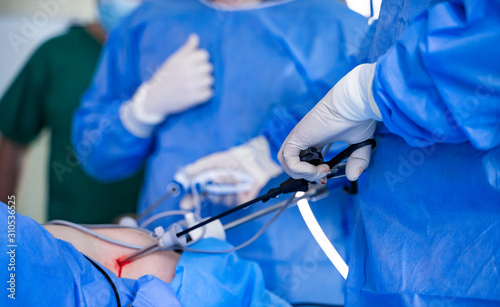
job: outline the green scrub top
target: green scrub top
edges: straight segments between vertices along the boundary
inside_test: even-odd
[[[45,126],[51,130],[51,147],[49,163],[49,192],[48,219],[63,219],[78,223],[110,223],[118,215],[135,212],[142,177],[142,171],[134,177],[122,181],[104,184],[97,182],[86,175],[83,171],[72,147],[70,137],[72,117],[80,102],[80,98],[90,83],[103,46],[82,27],[74,26],[69,29],[67,33],[46,42],[35,52],[0,101],[0,131],[7,138],[22,144],[26,144],[32,141]],[[98,146],[98,134],[96,134],[96,143],[92,146]]]

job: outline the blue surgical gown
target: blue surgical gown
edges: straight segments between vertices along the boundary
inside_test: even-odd
[[[42,226],[30,218],[16,213],[0,202],[0,224],[5,231],[0,254],[0,263],[3,269],[1,275],[4,286],[0,300],[0,306],[117,306],[117,300],[111,284],[99,270],[81,253],[69,243],[55,238]],[[195,306],[291,306],[280,298],[265,289],[262,272],[256,263],[240,259],[235,253],[221,254],[197,254],[184,252],[180,258],[176,267],[174,280],[169,285],[152,275],[146,275],[136,280],[118,277],[110,271],[101,266],[115,286],[122,306],[143,306],[168,307]],[[232,247],[227,243],[212,238],[195,243],[192,248],[208,250],[227,249]],[[13,236],[7,237],[8,228]]]
[[[384,0],[370,55],[377,66],[372,88],[375,100],[380,109],[384,124],[379,127],[376,135],[378,146],[368,171],[368,184],[361,196],[360,213],[355,232],[347,283],[346,306],[500,306],[500,1],[473,0],[435,1],[412,1]]]
[[[94,80],[74,118],[74,145],[80,155],[85,169],[93,176],[106,182],[130,176],[145,162],[147,172],[138,211],[143,211],[165,193],[167,185],[180,168],[209,154],[240,145],[258,135],[265,135],[271,140],[275,153],[292,127],[342,76],[359,63],[358,48],[365,38],[366,19],[349,10],[345,5],[329,0],[268,1],[265,7],[233,11],[219,10],[197,0],[159,0],[145,2],[110,35]],[[296,209],[289,209],[258,241],[239,252],[243,257],[257,261],[263,269],[267,287],[291,302],[343,303],[343,280],[316,244]],[[215,95],[210,101],[179,114],[171,115],[157,127],[150,138],[138,138],[125,129],[119,118],[118,111],[121,104],[129,99],[141,83],[148,80],[165,59],[185,42],[191,32],[200,35],[200,47],[207,49],[214,67]],[[347,196],[340,190],[331,194],[330,201],[317,202],[314,207],[325,230],[344,255],[350,231],[348,216],[353,213]],[[228,240],[236,245],[250,238],[265,222],[257,221],[227,232]],[[150,214],[178,208],[179,198],[171,198]],[[228,208],[214,205],[204,207],[204,215],[209,216]],[[281,177],[263,190],[266,190],[287,177]]]

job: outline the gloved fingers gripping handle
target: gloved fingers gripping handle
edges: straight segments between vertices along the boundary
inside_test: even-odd
[[[300,179],[302,178],[312,182],[326,183],[324,171],[328,172],[342,161],[347,158],[346,169],[345,168],[346,177],[351,181],[356,181],[361,174],[366,170],[370,162],[371,154],[371,150],[375,148],[376,142],[372,139],[367,140],[351,145],[329,161],[315,166],[309,162],[296,162],[302,160],[300,156],[292,155],[288,157],[283,154],[285,151],[285,144],[283,145],[278,158],[285,171],[293,167],[294,171],[290,171],[289,175],[292,173],[298,177],[293,179]],[[289,152],[298,152],[293,150]],[[317,172],[315,176],[314,172]]]
[[[322,164],[315,166],[307,162],[302,162],[300,159],[301,148],[288,141],[289,138],[286,139],[279,152],[278,159],[284,170],[288,174],[295,179],[305,179],[312,182],[317,181],[325,177],[328,173],[330,169],[328,165]]]
[[[321,165],[316,167],[305,162],[300,162],[300,151],[312,147],[320,147],[329,143],[341,141],[350,144],[358,144],[372,137],[376,127],[376,121],[381,119],[377,110],[373,110],[370,87],[375,72],[376,64],[367,64],[358,66],[341,79],[295,127],[285,141],[280,150],[278,158],[284,169],[291,177],[297,179],[301,178],[311,181],[316,181],[325,176],[329,169]],[[346,169],[346,174],[349,180],[356,180],[360,174],[367,166],[370,160],[370,147],[358,151],[350,160]],[[355,150],[351,148],[350,155]]]
[[[346,176],[348,180],[352,181],[356,181],[361,174],[365,171],[369,164],[371,156],[372,146],[363,146],[352,153],[347,160],[346,167]]]

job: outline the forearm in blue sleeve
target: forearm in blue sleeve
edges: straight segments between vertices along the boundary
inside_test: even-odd
[[[74,147],[80,158],[83,166],[89,175],[101,181],[106,182],[127,178],[138,171],[151,151],[152,143],[152,137],[138,137],[129,132],[123,125],[120,115],[120,106],[131,98],[140,83],[139,77],[134,60],[134,48],[131,36],[126,33],[126,27],[112,32],[104,51],[92,85],[84,96],[81,105],[74,114],[72,137]]]
[[[392,132],[401,136],[412,146],[423,146],[441,142],[454,143],[469,141],[478,149],[487,149],[500,145],[500,1],[472,0],[456,0],[438,4],[416,18],[393,47],[383,56],[379,58],[372,88],[375,101],[379,107],[386,127]]]
[[[121,122],[119,114],[120,101],[102,106],[89,105],[84,102],[82,106],[76,111],[73,123],[73,145],[81,160],[84,168],[89,175],[101,181],[106,182],[123,179],[135,174],[140,168],[149,154],[152,143],[151,138],[140,138],[132,134],[125,128]]]

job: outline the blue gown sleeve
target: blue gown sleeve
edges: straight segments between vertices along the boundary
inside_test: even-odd
[[[375,101],[379,107],[386,127],[392,132],[404,138],[406,142],[412,146],[425,146],[437,143],[458,143],[469,141],[478,149],[490,149],[500,144],[500,1],[472,0],[450,0],[436,5],[416,18],[392,48],[378,60],[372,88]]]
[[[112,32],[105,47],[94,79],[90,87],[83,97],[81,105],[74,114],[72,137],[73,144],[87,173],[96,179],[105,182],[119,180],[129,177],[138,171],[152,149],[152,138],[143,138],[133,135],[125,128],[120,119],[119,112],[120,106],[132,97],[135,91],[141,83],[136,62],[138,58],[137,54],[136,33],[132,33],[125,23]]]

